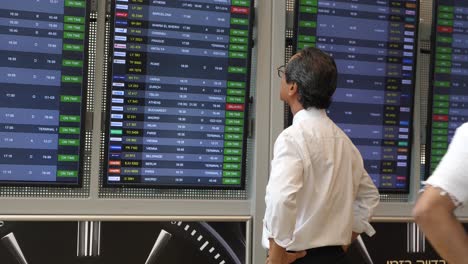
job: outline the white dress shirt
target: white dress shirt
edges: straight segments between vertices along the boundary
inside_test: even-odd
[[[293,120],[293,124],[279,135],[274,146],[274,157],[272,161],[269,181],[266,190],[266,210],[263,222],[263,235],[262,244],[267,249],[269,245],[268,238],[273,238],[276,243],[287,250],[296,251],[324,246],[339,245],[348,245],[351,241],[352,231],[359,233],[364,232],[371,236],[376,232],[368,222],[379,201],[378,191],[370,177],[364,169],[361,155],[346,134],[329,119],[324,110],[310,108],[296,113]]]
[[[432,175],[425,183],[433,186],[438,187],[447,192],[459,202],[463,204],[468,202],[468,123],[465,123],[457,129],[448,150]]]

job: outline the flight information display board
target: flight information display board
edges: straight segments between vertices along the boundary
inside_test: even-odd
[[[87,2],[83,0],[68,0],[64,1],[54,0],[22,0],[20,1],[2,1],[0,8],[0,162],[0,184],[27,185],[50,185],[79,186],[81,182],[82,153],[84,101],[87,63],[86,46],[88,17]]]
[[[332,55],[337,63],[338,73],[338,83],[331,107],[328,112],[330,117],[346,132],[363,156],[365,167],[381,192],[409,192],[409,185],[413,97],[415,85],[415,67],[419,2],[415,0],[403,1],[395,1],[381,0],[377,1],[361,0],[348,1],[296,0],[296,11],[295,43],[297,51],[309,46],[316,47]]]
[[[248,112],[253,0],[198,0],[194,1],[114,0],[112,7],[112,22],[111,67],[108,106],[104,186],[139,186],[148,187],[240,189],[244,187],[245,177],[246,127]]]
[[[435,1],[433,35],[433,40],[432,45],[433,49],[432,66],[432,96],[430,100],[432,110],[428,124],[429,132],[428,134],[427,151],[428,162],[426,162],[426,176],[430,175],[436,167],[446,152],[457,127],[468,121],[468,2],[449,0],[440,0]]]

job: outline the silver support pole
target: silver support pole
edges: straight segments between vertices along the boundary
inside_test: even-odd
[[[101,232],[101,221],[78,221],[77,240],[77,257],[95,257],[100,256]]]

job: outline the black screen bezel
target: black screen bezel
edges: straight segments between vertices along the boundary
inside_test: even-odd
[[[81,96],[81,106],[80,129],[80,139],[79,158],[78,181],[73,183],[55,182],[24,181],[0,181],[0,186],[29,187],[48,187],[59,188],[63,187],[70,188],[81,188],[83,187],[85,151],[86,127],[86,116],[88,103],[87,99],[89,74],[89,48],[90,24],[91,20],[90,16],[91,10],[91,4],[92,0],[85,0],[86,5],[85,18],[85,35],[83,43],[84,47],[83,56],[84,54],[83,65],[83,72]],[[27,164],[23,165],[27,167]]]
[[[412,162],[413,134],[415,130],[414,127],[414,111],[416,88],[417,58],[419,42],[418,39],[419,34],[420,0],[415,1],[416,6],[415,27],[414,45],[413,70],[414,74],[412,80],[413,88],[411,110],[412,108],[409,128],[411,129],[411,133],[409,133],[408,142],[408,156],[407,177],[407,181],[406,188],[385,188],[377,187],[379,192],[387,194],[401,193],[408,194],[410,191],[411,180]],[[295,16],[294,17],[293,40],[292,47],[293,45],[293,54],[297,52],[298,34],[299,22],[300,0],[295,0],[294,12]]]
[[[435,69],[437,42],[437,23],[439,19],[438,15],[438,11],[440,3],[439,0],[433,0],[432,18],[433,16],[431,31],[431,43],[432,51],[430,61],[429,85],[428,100],[428,112],[426,130],[426,142],[425,155],[424,174],[423,176],[426,181],[431,175],[431,158],[432,150],[431,152],[432,144],[433,115],[434,99],[434,94],[435,86],[434,88],[435,78]],[[456,5],[454,2],[454,6]]]
[[[102,184],[104,188],[130,188],[165,189],[193,189],[216,190],[245,190],[246,183],[247,151],[247,142],[249,127],[250,95],[250,89],[252,62],[253,35],[254,17],[254,0],[250,0],[249,12],[249,23],[247,65],[247,78],[246,78],[244,120],[243,145],[242,158],[241,185],[222,185],[222,183],[215,185],[203,185],[181,184],[156,184],[152,183],[148,184],[140,183],[109,183],[107,170],[109,166],[108,162],[110,134],[111,100],[113,68],[113,48],[115,32],[115,22],[116,2],[111,3],[109,19],[110,23],[109,32],[110,39],[108,47],[109,54],[107,63],[109,71],[107,77],[105,88],[107,96],[106,105],[105,121],[104,142],[104,150],[102,176]]]

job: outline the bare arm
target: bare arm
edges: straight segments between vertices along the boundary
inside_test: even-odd
[[[351,243],[348,245],[343,245],[342,247],[345,252],[347,252],[350,246],[354,241],[355,240],[357,239],[360,234],[355,232],[352,232]]]
[[[266,262],[266,264],[289,264],[306,255],[306,251],[302,251],[291,253],[287,252],[286,249],[278,245],[274,240],[270,238],[269,240],[270,242],[268,258]]]
[[[460,264],[465,263],[468,258],[468,237],[461,223],[456,218],[453,212],[455,207],[451,199],[448,195],[440,196],[440,189],[429,186],[424,192],[418,200],[413,211],[413,215],[416,221],[438,253],[447,261],[452,264]]]

